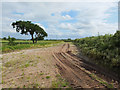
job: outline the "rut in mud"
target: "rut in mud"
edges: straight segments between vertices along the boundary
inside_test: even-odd
[[[67,43],[62,46],[60,51],[56,53],[53,53],[54,58],[56,59],[57,63],[56,65],[58,66],[60,73],[64,78],[66,78],[67,81],[70,82],[71,86],[75,88],[79,88],[77,87],[82,88],[105,88],[108,87],[104,84],[102,84],[98,81],[94,79],[89,75],[93,74],[91,73],[98,69],[95,67],[97,66],[93,66],[91,63],[87,62],[83,62],[83,60],[79,58],[79,59],[72,54],[70,50],[70,45]]]

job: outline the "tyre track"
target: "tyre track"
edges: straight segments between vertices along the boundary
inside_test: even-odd
[[[61,49],[59,53],[53,53],[53,55],[57,61],[58,63],[57,65],[60,70],[60,72],[63,76],[64,77],[68,80],[67,81],[71,82],[72,87],[76,88],[77,87],[85,88],[100,87],[102,88],[106,86],[102,85],[97,81],[95,81],[89,77],[88,72],[90,75],[90,72],[86,71],[86,72],[84,71],[85,69],[79,66],[81,63],[84,63],[82,62],[81,62],[73,57],[67,54],[69,53],[66,52],[70,52],[70,45],[68,44],[64,44]],[[88,66],[87,64],[86,66]],[[67,76],[66,74],[67,72]],[[92,84],[91,82],[92,80]]]

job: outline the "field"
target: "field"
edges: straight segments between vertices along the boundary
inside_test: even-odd
[[[4,53],[2,59],[2,84],[3,88],[72,88],[98,88],[113,88],[118,87],[118,82],[115,80],[114,82],[111,78],[101,75],[103,74],[99,72],[99,68],[94,64],[90,64],[89,62],[82,59],[77,56],[78,55],[78,51],[76,46],[71,43],[63,43],[63,42],[56,45],[50,47],[34,48],[24,50],[20,50],[16,52]],[[103,70],[100,71],[104,72]]]
[[[0,43],[1,43],[0,46],[1,44],[0,51],[2,51],[2,53],[11,52],[12,51],[25,49],[32,48],[37,48],[48,47],[53,46],[60,43],[63,43],[63,41],[38,41],[37,43],[33,44],[32,41],[22,40],[17,40],[15,41],[15,45],[10,46],[9,44],[8,46],[8,41],[6,40],[1,40]]]
[[[118,73],[116,72],[120,72],[119,69],[120,64],[119,63],[119,51],[118,53],[119,45],[116,43],[120,42],[116,39],[117,35],[117,34],[113,35],[110,35],[98,36],[82,38],[83,39],[70,40],[65,42],[61,40],[57,41],[47,40],[42,41],[38,41],[38,43],[33,44],[32,41],[22,40],[15,40],[15,45],[9,45],[7,40],[2,40],[0,43],[1,43],[2,57],[1,56],[2,62],[2,67],[1,65],[2,73],[2,84],[3,88],[120,88]],[[82,57],[86,56],[90,59],[88,60]],[[111,71],[113,72],[109,72],[109,70]]]

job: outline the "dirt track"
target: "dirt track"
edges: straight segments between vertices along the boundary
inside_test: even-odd
[[[24,50],[17,52],[13,52],[5,54],[3,54],[3,82],[4,80],[3,86],[4,88],[8,88],[10,87],[15,88],[19,86],[21,88],[25,86],[28,87],[34,87],[35,84],[36,86],[36,82],[39,88],[45,87],[43,88],[50,88],[54,86],[51,86],[51,85],[54,80],[55,82],[57,78],[56,77],[57,74],[61,74],[63,78],[64,78],[70,83],[71,87],[78,88],[107,88],[107,85],[104,83],[103,82],[111,83],[115,86],[113,87],[119,87],[117,86],[119,85],[114,82],[102,80],[102,83],[98,78],[93,78],[97,76],[92,76],[95,71],[96,73],[96,69],[97,67],[92,65],[88,62],[85,62],[81,59],[77,57],[76,56],[73,52],[76,51],[76,47],[73,45],[68,44],[70,43],[66,43],[57,46],[45,48],[32,49]],[[52,77],[49,79],[45,79],[45,77],[48,75]],[[45,75],[38,75],[42,73]],[[29,64],[29,66],[25,66],[28,64]],[[9,62],[12,61],[13,63]],[[56,67],[57,65],[57,69]],[[14,63],[15,62],[17,63]]]
[[[67,43],[65,44],[61,47],[61,50],[57,53],[53,53],[53,55],[55,58],[57,62],[57,64],[55,65],[57,65],[62,76],[67,79],[68,82],[70,82],[72,87],[76,88],[80,87],[78,88],[107,88],[107,85],[103,84],[101,84],[101,81],[93,79],[93,77],[89,76],[94,72],[96,72],[97,68],[96,66],[92,66],[89,62],[83,62],[83,60],[81,60],[81,59],[77,57],[73,54],[71,52],[70,44]],[[109,83],[106,81],[105,81],[105,82]]]

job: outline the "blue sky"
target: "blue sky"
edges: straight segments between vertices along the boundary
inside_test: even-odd
[[[47,3],[39,2],[30,3],[32,2],[21,2],[23,3],[17,2],[3,2],[2,5],[2,37],[7,37],[9,36],[21,39],[29,39],[31,38],[30,35],[21,35],[21,34],[16,32],[15,29],[12,28],[11,23],[18,20],[25,20],[25,21],[29,20],[36,24],[37,24],[44,28],[47,33],[48,33],[48,37],[45,39],[63,39],[70,38],[74,39],[77,38],[81,38],[89,36],[94,36],[98,35],[98,31],[101,35],[108,34],[114,34],[118,28],[118,9],[117,2],[106,2],[108,3],[102,2],[76,2],[72,3],[64,2],[61,3],[57,2],[45,2]]]

